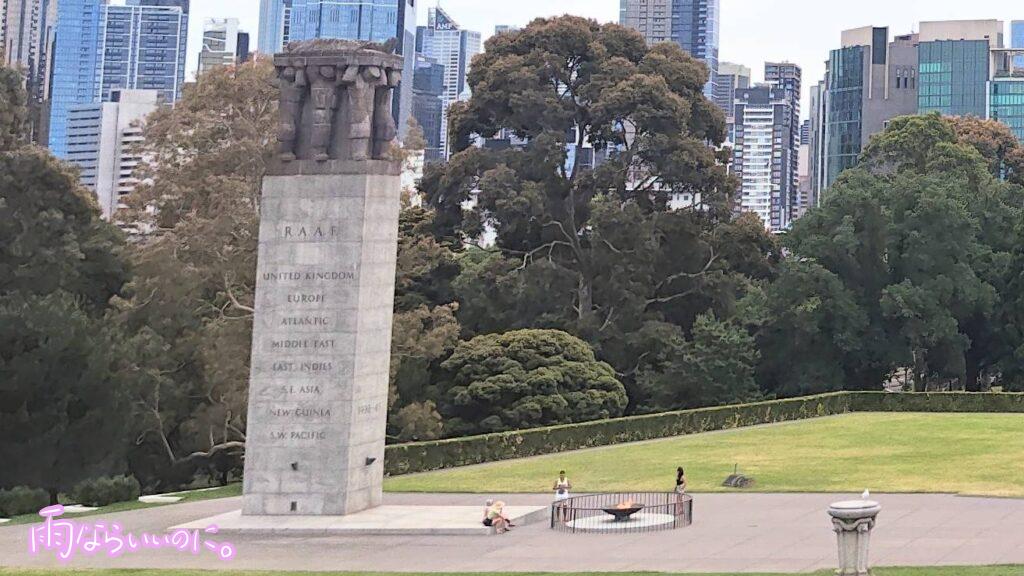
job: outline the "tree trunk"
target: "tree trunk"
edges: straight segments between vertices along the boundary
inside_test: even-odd
[[[58,503],[59,490],[50,488],[52,489],[48,489],[49,496],[50,502],[48,503],[52,506],[53,505],[57,505]]]
[[[587,318],[593,311],[593,290],[591,280],[584,275],[580,273],[578,289],[579,308],[578,315],[580,320]]]

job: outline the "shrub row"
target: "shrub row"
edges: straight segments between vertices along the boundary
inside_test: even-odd
[[[1024,394],[934,393],[840,392],[817,396],[622,418],[437,441],[387,446],[385,465],[386,475],[398,475],[631,442],[856,412],[993,412],[1024,413]]]
[[[397,475],[616,444],[818,417],[851,412],[850,396],[844,392],[819,396],[629,417],[428,442],[394,445],[387,447],[385,462],[386,475]]]
[[[105,506],[119,502],[134,501],[141,495],[140,483],[132,476],[115,476],[85,480],[76,485],[72,490],[70,496],[76,503],[87,506]]]
[[[1016,393],[974,393],[960,392],[938,393],[908,393],[896,394],[881,392],[851,392],[852,412],[912,412],[951,413],[1024,413],[1024,394]]]
[[[49,496],[46,490],[20,486],[7,490],[0,490],[0,518],[8,518],[19,515],[36,513],[49,505]]]

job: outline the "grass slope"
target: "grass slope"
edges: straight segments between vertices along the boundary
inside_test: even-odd
[[[724,491],[720,484],[737,463],[742,473],[755,477],[757,492],[860,492],[867,487],[874,492],[932,492],[995,496],[1024,496],[1024,414],[915,414],[863,413],[779,425],[688,436],[649,442],[550,455],[387,479],[385,488],[390,491],[502,493],[548,491],[561,468],[567,470],[576,492],[647,490],[672,490],[675,467],[685,466],[692,491]]]
[[[50,576],[54,574],[60,575],[89,576],[273,576],[277,574],[287,574],[291,576],[389,576],[390,573],[340,573],[277,572],[265,571],[254,572],[173,570],[53,570],[31,570],[5,569],[0,566],[0,576]],[[994,566],[988,567],[901,568],[880,568],[872,570],[875,576],[1024,576],[1024,567],[1016,566]],[[591,573],[565,574],[531,573],[488,573],[486,574],[458,574],[458,576],[590,576]],[[663,573],[637,572],[635,573],[601,573],[600,576],[637,576]],[[455,573],[404,574],[400,576],[456,576]],[[834,571],[817,572],[812,576],[832,576]],[[745,574],[742,576],[782,576],[766,574]],[[738,575],[718,574],[705,576],[740,576]],[[688,574],[684,576],[702,576],[695,574]]]

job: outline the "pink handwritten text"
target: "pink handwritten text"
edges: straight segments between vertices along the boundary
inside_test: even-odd
[[[196,555],[207,549],[224,561],[232,560],[236,554],[234,546],[229,543],[219,543],[209,540],[203,541],[200,534],[217,534],[218,526],[211,526],[202,531],[180,529],[161,535],[144,533],[140,536],[131,533],[125,534],[119,524],[99,521],[88,524],[65,519],[57,520],[65,513],[62,504],[43,508],[38,514],[46,519],[44,523],[31,527],[29,533],[29,551],[33,556],[45,551],[54,552],[61,561],[68,562],[78,553],[90,556],[104,552],[108,557],[115,558],[142,550],[166,548]]]

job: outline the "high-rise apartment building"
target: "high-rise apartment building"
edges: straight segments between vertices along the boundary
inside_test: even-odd
[[[173,102],[180,98],[185,79],[185,63],[190,0],[128,0],[124,6],[110,4],[102,8],[101,15],[100,76],[96,101],[109,101],[114,90],[157,90],[166,103]]]
[[[737,211],[757,214],[769,231],[778,232],[788,230],[797,211],[795,204],[797,200],[799,150],[793,146],[800,129],[793,121],[796,104],[792,90],[770,84],[765,84],[737,91],[735,106],[735,137],[733,153],[733,171],[741,183],[736,205]]]
[[[291,24],[292,0],[260,0],[259,27],[258,50],[261,54],[272,55],[280,52],[289,40]]]
[[[199,56],[198,73],[201,74],[215,67],[237,64],[248,60],[248,34],[239,31],[239,20],[234,18],[209,18],[204,21],[202,46]]]
[[[713,98],[714,103],[722,110],[726,117],[727,125],[727,133],[732,140],[732,129],[734,122],[734,107],[736,91],[751,87],[751,69],[741,65],[722,61],[719,66]]]
[[[189,0],[128,0],[122,5],[107,4],[107,0],[59,0],[52,87],[52,99],[49,141],[51,151],[59,157],[67,157],[68,116],[72,106],[109,101],[116,90],[156,90],[165,102],[173,102],[180,97],[185,77],[185,63],[189,9]]]
[[[20,70],[24,74],[26,90],[32,103],[30,110],[31,137],[33,141],[45,143],[47,139],[49,84],[56,20],[57,0],[1,0],[0,5],[0,51],[3,55],[2,61],[6,66]]]
[[[121,199],[133,191],[137,181],[134,172],[141,159],[138,147],[143,140],[141,121],[160,105],[160,92],[153,90],[115,90],[108,102],[75,105],[69,110],[67,160],[79,167],[81,183],[95,193],[105,218],[109,219],[121,204]]]
[[[784,120],[784,137],[788,137],[788,141],[784,140],[782,146],[787,147],[789,152],[786,157],[791,165],[784,168],[795,176],[790,189],[791,196],[787,202],[790,211],[789,218],[790,222],[798,216],[798,212],[801,204],[796,176],[799,171],[799,152],[801,144],[801,128],[802,69],[798,66],[788,62],[766,62],[765,67],[765,79],[766,83],[788,93],[788,99],[791,104],[788,110],[790,117]]]
[[[714,96],[719,68],[720,0],[620,0],[620,24],[640,31],[649,44],[664,42],[674,42],[696,58],[704,62],[709,70],[709,78],[704,94],[711,100]]]
[[[428,9],[428,26],[420,26],[417,31],[416,46],[418,52],[431,59],[444,67],[444,88],[442,96],[442,119],[440,129],[439,140],[443,158],[447,158],[450,151],[448,143],[448,107],[459,100],[461,95],[469,90],[466,78],[472,58],[481,52],[482,46],[481,33],[462,29],[441,7]]]

